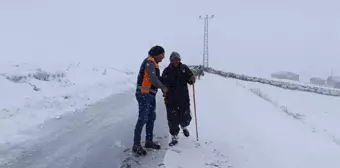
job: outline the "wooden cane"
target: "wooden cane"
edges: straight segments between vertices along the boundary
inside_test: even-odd
[[[192,86],[193,90],[193,94],[194,108],[195,121],[196,129],[196,137],[198,142],[198,131],[197,120],[196,107],[195,92],[195,84],[192,85],[193,87]]]

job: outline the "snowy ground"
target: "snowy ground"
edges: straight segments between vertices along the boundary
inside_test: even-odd
[[[66,113],[62,118],[49,120],[43,126],[29,131],[30,134],[40,138],[29,140],[16,146],[0,148],[0,168],[63,168],[70,167],[74,168],[99,167],[103,168],[116,167],[126,168],[130,165],[140,167],[130,156],[131,148],[133,140],[133,135],[134,125],[137,119],[138,113],[138,108],[133,89],[117,94],[109,97],[74,113]],[[164,148],[168,140],[163,138],[167,136],[167,127],[163,101],[158,101],[156,110],[158,118],[155,123],[154,136],[154,140],[158,141]],[[146,157],[138,160],[145,168],[156,167],[163,160],[166,150],[162,150],[158,152],[153,152],[149,154],[156,157]],[[142,137],[146,136],[144,131]]]
[[[50,64],[43,66],[42,65],[19,63],[21,64],[5,64],[1,66],[0,85],[0,118],[0,146],[8,146],[23,142],[30,138],[30,136],[21,132],[41,124],[52,118],[59,118],[65,113],[83,109],[89,105],[94,103],[113,94],[118,93],[130,88],[134,87],[135,73],[131,72],[127,69],[118,69],[107,67],[94,66],[87,64],[82,64],[80,61],[72,64]]]
[[[255,91],[256,93],[260,93],[262,97],[263,97],[269,101],[274,105],[285,109],[285,111],[298,117],[306,126],[311,128],[315,133],[323,134],[334,141],[334,142],[340,146],[340,122],[339,124],[340,116],[340,107],[338,106],[340,99],[339,97],[326,96],[322,95],[316,95],[312,93],[302,92],[297,92],[289,90],[281,89],[271,86],[265,86],[257,83],[253,83],[241,81],[239,83],[248,89]]]
[[[194,122],[191,126],[192,135],[191,140],[182,140],[178,148],[182,152],[180,153],[169,151],[165,158],[166,167],[209,167],[208,165],[216,165],[211,167],[260,168],[269,168],[273,167],[280,168],[292,168],[305,167],[314,168],[324,167],[335,168],[340,166],[340,161],[337,159],[340,154],[340,147],[330,134],[338,135],[336,130],[339,128],[335,121],[339,115],[336,114],[337,108],[336,98],[332,97],[322,96],[310,93],[304,93],[293,91],[289,91],[267,85],[257,84],[207,74],[203,79],[197,83],[196,93],[197,97],[197,111],[199,124],[200,148],[195,147],[194,138]],[[272,99],[260,97],[249,89],[254,87],[258,87]],[[302,119],[288,114],[284,108],[280,108],[281,103],[296,113],[303,114]],[[267,100],[279,101],[276,104]]]
[[[179,144],[174,147],[168,147],[167,129],[162,98],[158,99],[158,113],[155,139],[160,141],[163,147],[161,151],[137,162],[146,167],[150,165],[169,168],[213,167],[226,168],[266,168],[274,167],[283,168],[308,167],[312,168],[323,167],[335,168],[340,166],[340,162],[337,158],[340,154],[340,145],[339,140],[340,134],[338,121],[340,116],[337,112],[338,97],[325,96],[304,92],[292,91],[258,83],[236,80],[206,73],[196,84],[196,97],[198,121],[199,141],[196,141],[194,118],[190,126],[191,136],[187,138],[180,134]],[[75,64],[60,70],[46,67],[46,71],[52,73],[65,72],[65,76],[59,80],[41,81],[34,78],[28,78],[20,83],[14,83],[3,76],[2,80],[6,81],[9,87],[2,90],[12,93],[7,99],[3,95],[2,100],[7,100],[11,106],[3,106],[7,109],[19,108],[20,112],[14,113],[8,109],[8,115],[2,114],[1,123],[2,144],[0,154],[2,158],[1,162],[5,163],[14,158],[8,165],[12,168],[21,167],[25,164],[29,167],[57,167],[69,165],[76,167],[99,165],[105,166],[124,163],[126,166],[138,163],[133,160],[129,160],[126,156],[131,145],[132,134],[137,112],[133,91],[103,99],[112,94],[122,92],[134,86],[135,75],[127,70],[113,70],[109,68],[98,68],[94,69],[80,64]],[[17,71],[23,75],[38,72],[22,65],[11,70],[7,68],[2,75],[9,76],[18,75]],[[20,93],[31,95],[31,100],[27,101]],[[41,90],[35,91],[28,82]],[[41,123],[41,127],[29,130]],[[39,161],[45,158],[50,158],[43,162]],[[189,91],[192,96],[192,86]],[[11,96],[21,101],[15,101]],[[192,113],[194,111],[192,98]],[[79,111],[73,114],[67,112]],[[57,120],[47,120],[53,117]],[[114,156],[117,160],[111,161]]]

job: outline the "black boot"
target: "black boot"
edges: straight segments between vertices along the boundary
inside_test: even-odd
[[[183,127],[182,128],[184,136],[189,137],[190,135],[190,134],[187,128]]]
[[[146,141],[145,144],[145,148],[157,149],[158,150],[161,148],[160,145],[157,144],[152,141]]]
[[[143,156],[147,154],[146,150],[140,145],[133,145],[132,150],[134,153],[140,156],[143,155]]]
[[[178,142],[178,137],[176,136],[172,136],[171,143],[170,141],[169,146],[173,146],[177,144]]]

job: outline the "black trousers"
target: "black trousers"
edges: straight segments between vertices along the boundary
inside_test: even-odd
[[[166,104],[167,115],[169,130],[170,134],[173,136],[178,135],[180,130],[179,126],[185,127],[189,126],[192,119],[191,115],[190,106],[191,105],[183,105],[181,106],[168,104],[167,106]]]

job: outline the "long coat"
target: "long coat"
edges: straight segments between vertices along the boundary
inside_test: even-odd
[[[178,122],[182,122],[179,120],[186,120],[190,121],[191,120],[190,111],[190,100],[188,88],[188,84],[193,84],[192,78],[193,74],[191,70],[185,64],[179,63],[180,64],[176,67],[171,64],[167,67],[164,70],[162,74],[161,79],[162,83],[168,88],[168,92],[166,93],[165,102],[167,110],[168,118],[168,120],[175,120]]]

